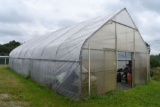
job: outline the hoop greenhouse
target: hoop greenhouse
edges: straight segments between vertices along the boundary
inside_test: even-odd
[[[150,76],[149,67],[149,55],[147,47],[139,32],[137,28],[126,9],[125,8],[121,10],[110,16],[104,16],[95,18],[91,20],[80,23],[74,26],[69,27],[61,29],[46,35],[32,39],[13,50],[10,54],[9,65],[13,70],[20,74],[30,78],[35,81],[42,83],[52,88],[56,92],[64,96],[69,97],[73,99],[80,99],[88,96],[94,94],[99,95],[118,88],[130,88],[135,86],[144,84],[149,81]]]

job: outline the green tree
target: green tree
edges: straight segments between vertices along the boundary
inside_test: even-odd
[[[0,54],[1,56],[5,55],[9,55],[10,52],[15,48],[21,45],[21,43],[20,42],[16,42],[14,39],[13,41],[11,41],[8,43],[1,45],[0,43]]]
[[[151,68],[158,67],[159,66],[160,68],[160,54],[158,55],[151,55],[150,58],[150,64]]]

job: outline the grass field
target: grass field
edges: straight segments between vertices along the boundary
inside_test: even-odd
[[[61,96],[52,91],[48,88],[44,86],[34,82],[33,81],[19,75],[6,66],[2,65],[0,65],[0,107],[160,107],[160,81],[152,80],[148,83],[147,84],[142,86],[138,86],[129,90],[123,90],[112,92],[107,93],[106,95],[100,96],[94,96],[83,101],[74,101],[70,99]]]

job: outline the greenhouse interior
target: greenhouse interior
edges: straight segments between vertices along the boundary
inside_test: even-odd
[[[125,8],[111,15],[103,16],[95,18],[94,19],[79,23],[79,24],[61,29],[39,37],[34,38],[28,41],[15,49],[10,53],[9,66],[12,69],[16,72],[37,82],[44,84],[49,87],[56,92],[64,96],[77,100],[87,97],[91,95],[101,95],[113,90],[122,89],[128,89],[138,85],[142,85],[148,82],[150,78],[149,63],[149,54],[148,49],[136,26],[130,16],[126,8]]]

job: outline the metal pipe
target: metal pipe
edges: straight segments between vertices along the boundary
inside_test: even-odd
[[[88,44],[88,49],[89,59],[88,57],[89,61],[89,68],[88,77],[89,75],[88,82],[88,86],[89,96],[90,98],[90,44]]]
[[[128,26],[126,25],[112,20],[112,22],[114,22],[121,25],[128,27],[135,30],[139,30],[136,28],[132,28],[134,27]]]
[[[117,34],[117,27],[115,22],[115,43],[116,55],[115,54],[116,60],[116,72],[118,68],[118,54],[117,56],[118,52],[118,47]]]
[[[134,67],[133,66],[132,64],[132,68],[134,68],[133,72],[132,73],[132,87],[133,87],[135,79],[135,29],[133,34],[134,38],[134,55],[133,59],[134,63],[133,61]]]

